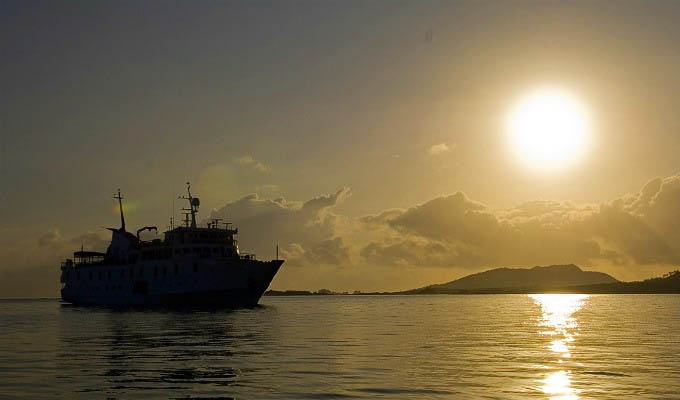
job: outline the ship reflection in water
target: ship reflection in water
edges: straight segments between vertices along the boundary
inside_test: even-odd
[[[571,358],[571,349],[579,327],[578,321],[574,315],[583,305],[589,296],[577,294],[536,294],[529,296],[541,307],[542,313],[539,325],[543,329],[538,333],[551,339],[547,348],[554,356],[548,368],[552,370],[541,382],[541,390],[552,399],[567,400],[574,400],[579,398],[578,391],[571,387],[571,372],[565,367],[565,361]]]

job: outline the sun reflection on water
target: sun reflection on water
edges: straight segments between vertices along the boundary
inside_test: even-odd
[[[575,400],[579,398],[576,394],[574,389],[571,386],[570,374],[566,371],[561,370],[550,374],[542,381],[543,385],[541,388],[544,393],[550,395],[550,399],[558,400]]]
[[[547,335],[554,338],[547,347],[556,358],[559,370],[549,373],[542,381],[541,390],[552,399],[566,400],[571,399],[578,399],[577,391],[571,387],[571,375],[569,370],[561,369],[561,365],[565,359],[571,358],[571,350],[578,326],[578,320],[572,315],[582,307],[584,302],[589,296],[577,294],[535,294],[529,296],[542,308],[542,315],[539,324],[544,330],[540,331],[540,335]]]

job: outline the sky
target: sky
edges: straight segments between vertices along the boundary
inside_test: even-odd
[[[677,269],[680,254],[680,165],[677,157],[680,146],[680,3],[673,1],[355,1],[339,2],[295,1],[97,2],[0,0],[0,220],[0,297],[58,297],[58,262],[82,246],[103,251],[111,237],[102,227],[119,225],[112,193],[123,190],[128,226],[167,225],[188,180],[202,204],[198,219],[223,215],[240,227],[240,249],[273,259],[277,243],[287,261],[271,285],[274,289],[397,290],[450,280],[493,267],[573,263],[626,280],[646,278]],[[522,163],[508,144],[507,115],[525,94],[545,85],[564,88],[588,111],[590,129],[588,144],[577,161],[560,169]]]

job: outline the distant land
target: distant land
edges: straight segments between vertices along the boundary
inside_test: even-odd
[[[279,291],[270,290],[265,293],[266,296],[334,295],[387,295],[436,294],[514,294],[537,293],[565,293],[608,294],[625,293],[629,294],[680,293],[680,271],[674,271],[661,277],[641,281],[627,282],[620,281],[605,273],[590,271],[584,271],[575,264],[563,265],[538,266],[531,268],[498,268],[469,275],[453,281],[400,292],[349,292],[337,293],[324,288],[315,292],[296,290]]]

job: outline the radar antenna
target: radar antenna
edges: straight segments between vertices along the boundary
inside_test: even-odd
[[[190,208],[181,208],[185,211],[189,211],[191,218],[191,228],[196,228],[196,214],[200,205],[200,199],[192,197],[190,190],[190,182],[187,182],[187,187],[188,197],[182,196],[178,198],[184,199],[189,201]],[[188,214],[187,217],[188,219]]]
[[[122,232],[126,232],[125,225],[124,215],[123,211],[122,202],[123,196],[122,198],[120,190],[119,188],[117,194],[118,195],[114,194],[113,198],[118,200],[119,204],[120,213],[121,219],[121,226],[120,231]]]

